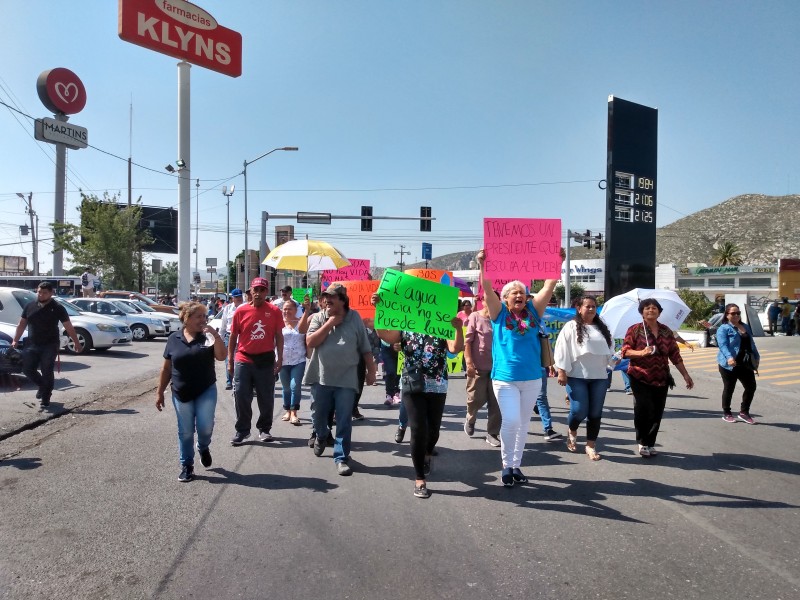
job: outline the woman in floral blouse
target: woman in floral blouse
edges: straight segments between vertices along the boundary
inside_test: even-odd
[[[455,340],[448,340],[414,332],[390,330],[376,330],[383,341],[391,345],[399,343],[405,359],[401,381],[402,388],[401,395],[403,405],[407,412],[411,431],[410,441],[412,461],[415,471],[415,485],[414,496],[427,499],[430,495],[425,479],[430,474],[433,451],[438,440],[448,387],[447,364],[447,351],[456,354],[462,351],[464,346],[462,323],[457,317],[450,321],[456,332]],[[412,391],[410,378],[415,373],[420,373],[423,391]],[[379,294],[373,294],[373,305],[380,301]]]

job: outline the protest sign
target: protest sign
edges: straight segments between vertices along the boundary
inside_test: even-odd
[[[454,280],[453,273],[449,271],[433,269],[424,269],[408,269],[404,272],[409,275],[436,282],[446,285],[454,285]]]
[[[386,269],[378,287],[380,301],[376,309],[375,328],[380,329],[412,331],[446,339],[455,339],[455,330],[450,322],[457,314],[458,289],[416,277],[391,269]]]
[[[350,308],[357,311],[362,319],[368,318],[375,319],[375,307],[370,304],[371,296],[378,290],[379,280],[365,280],[363,281],[343,281],[339,282],[347,288],[347,293]]]
[[[486,253],[485,268],[485,275],[491,279],[495,288],[500,289],[507,281],[520,280],[528,286],[533,279],[559,279],[561,275],[561,219],[489,218],[484,218],[484,248]]]
[[[308,296],[310,300],[313,293],[313,289],[309,287],[310,288],[293,288],[292,293],[292,297],[299,305],[303,304],[305,296]]]
[[[351,265],[334,270],[322,270],[320,279],[322,284],[322,290],[326,289],[331,283],[335,282],[356,281],[367,280],[371,279],[370,270],[370,261],[367,259],[359,259],[347,258]]]

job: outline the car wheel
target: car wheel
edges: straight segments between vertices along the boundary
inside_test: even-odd
[[[66,349],[71,354],[87,354],[92,348],[92,340],[90,334],[85,330],[81,328],[75,328],[76,336],[82,347],[82,351],[80,353],[76,352],[74,343],[72,338],[68,338]]]
[[[131,329],[133,341],[143,341],[147,339],[148,335],[147,329],[144,325],[140,324],[131,325]]]

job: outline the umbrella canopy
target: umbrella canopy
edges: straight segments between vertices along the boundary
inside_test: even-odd
[[[453,277],[453,282],[454,286],[460,290],[460,297],[470,297],[475,296],[468,282],[462,279],[457,277]]]
[[[262,262],[262,264],[278,269],[308,272],[312,271],[333,270],[350,265],[350,263],[341,252],[326,242],[315,240],[292,240],[273,249]]]
[[[659,322],[674,330],[678,330],[691,311],[674,291],[665,289],[652,289],[636,288],[626,293],[616,296],[607,301],[602,307],[600,314],[615,339],[623,337],[630,326],[642,322],[642,317],[638,311],[639,302],[645,299],[652,298],[658,301],[663,310],[659,318]]]

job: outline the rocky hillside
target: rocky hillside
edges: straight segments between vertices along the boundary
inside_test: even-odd
[[[732,242],[737,245],[745,265],[763,265],[776,263],[778,258],[800,257],[800,195],[772,196],[746,194],[731,198],[714,206],[694,213],[657,230],[657,263],[672,263],[678,266],[684,266],[688,263],[700,263],[713,264],[714,243]],[[476,253],[472,250],[439,256],[428,262],[430,268],[448,270],[465,270],[470,268],[470,263]],[[579,260],[604,258],[604,252],[572,245],[570,258]],[[407,264],[406,268],[418,268],[426,266],[422,263]]]

